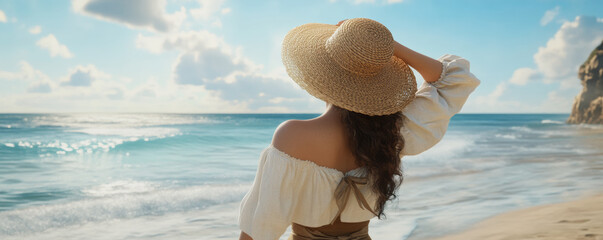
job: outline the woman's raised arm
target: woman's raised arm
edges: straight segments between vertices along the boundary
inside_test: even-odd
[[[435,82],[440,78],[442,70],[443,70],[441,62],[427,56],[421,54],[410,49],[395,41],[394,42],[394,56],[398,57],[420,73],[426,82]]]
[[[400,131],[406,142],[400,155],[416,155],[430,148],[442,139],[452,116],[459,112],[469,96],[481,82],[470,71],[470,65],[468,60],[455,55],[446,54],[436,60],[418,53],[396,42],[394,52],[395,56],[401,59],[420,73],[426,82],[421,83],[413,101],[402,111],[404,118],[403,126]]]

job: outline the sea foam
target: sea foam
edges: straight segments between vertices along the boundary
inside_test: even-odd
[[[22,209],[0,212],[0,236],[6,236],[35,233],[54,228],[59,228],[93,222],[98,222],[116,219],[128,219],[143,216],[155,216],[178,212],[183,212],[202,209],[219,204],[240,201],[245,193],[249,189],[249,185],[215,185],[195,186],[178,189],[163,189],[140,193],[117,194],[114,192],[104,197],[83,199],[64,203],[31,207]],[[97,189],[88,192],[94,195],[104,191]]]
[[[178,125],[190,124],[209,123],[216,122],[215,118],[211,120],[208,116],[190,115],[164,114],[76,114],[62,115],[58,114],[56,115],[45,115],[32,117],[34,118],[28,121],[34,126],[45,126],[58,127],[81,128],[110,127],[118,128],[122,127],[146,127],[155,126]]]
[[[564,122],[553,120],[545,119],[540,122],[543,124],[564,124]]]
[[[136,137],[156,137],[160,138],[168,136],[173,136],[180,133],[179,129],[173,128],[150,127],[140,128],[114,128],[96,127],[91,128],[85,128],[69,130],[67,131],[72,132],[76,132],[99,136],[113,136]]]
[[[160,186],[155,183],[144,181],[124,180],[120,180],[109,183],[103,184],[96,186],[84,189],[82,191],[85,195],[95,197],[101,197],[122,194],[141,193],[150,192],[158,188]]]

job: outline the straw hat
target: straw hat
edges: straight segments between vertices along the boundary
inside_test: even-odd
[[[340,26],[316,23],[305,24],[297,27],[288,32],[283,41],[282,52],[282,59],[288,74],[298,85],[317,98],[345,109],[367,115],[386,115],[398,112],[414,99],[417,88],[414,74],[403,60],[393,56],[394,41],[391,32],[384,26],[376,21],[364,18],[348,19]]]

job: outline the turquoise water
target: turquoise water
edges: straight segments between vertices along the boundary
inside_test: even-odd
[[[286,119],[309,119],[318,114],[5,114],[0,114],[0,239],[231,239],[238,235],[237,222],[238,204],[253,180],[260,151],[269,144],[275,127]],[[459,114],[453,118],[445,138],[433,148],[423,154],[403,158],[405,181],[399,192],[400,197],[388,206],[388,219],[371,221],[371,235],[376,239],[425,239],[460,230],[479,220],[504,211],[541,204],[563,201],[603,192],[603,127],[590,125],[565,125],[566,114]]]

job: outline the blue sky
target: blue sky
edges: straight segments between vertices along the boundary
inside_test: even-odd
[[[193,113],[216,112],[321,112],[325,105],[300,89],[288,78],[280,61],[280,43],[287,31],[301,24],[315,22],[334,24],[343,19],[359,17],[373,18],[388,27],[397,41],[421,53],[436,58],[448,53],[458,55],[471,61],[471,71],[483,82],[469,99],[462,113],[567,113],[581,88],[576,71],[590,51],[603,40],[603,1],[494,1],[362,0],[255,1],[213,0],[85,0],[63,1],[6,0],[0,3],[0,112],[172,112]]]

